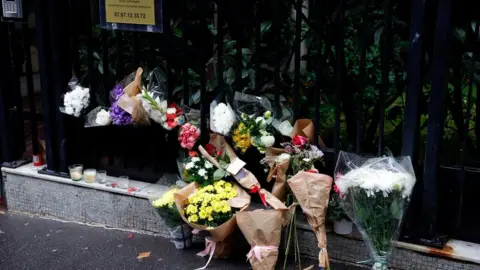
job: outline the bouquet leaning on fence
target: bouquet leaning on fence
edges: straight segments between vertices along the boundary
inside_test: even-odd
[[[164,220],[169,232],[171,240],[175,245],[176,248],[179,249],[189,248],[192,244],[192,231],[190,226],[183,221],[176,207],[174,199],[174,193],[180,189],[174,187],[164,193],[161,197],[157,198],[151,198],[150,200],[152,205],[163,220]]]
[[[174,195],[175,202],[182,219],[195,229],[199,231],[206,231],[211,235],[205,238],[206,249],[196,255],[201,256],[209,256],[207,264],[201,269],[205,269],[214,255],[217,258],[225,258],[229,256],[231,249],[231,244],[230,237],[237,225],[235,212],[245,210],[250,203],[250,196],[242,189],[236,185],[220,180],[210,185],[201,187],[196,183],[192,183],[178,191]]]
[[[388,269],[387,259],[392,249],[392,242],[398,238],[400,227],[416,180],[410,158],[406,157],[394,158],[395,157],[364,158],[351,153],[340,152],[335,171],[335,185],[340,197],[343,202],[342,207],[359,229],[368,247],[374,262],[372,269],[379,270]]]

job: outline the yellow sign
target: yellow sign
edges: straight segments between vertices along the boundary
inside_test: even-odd
[[[105,0],[106,18],[106,23],[121,23],[128,24],[151,25],[155,25],[155,0]]]

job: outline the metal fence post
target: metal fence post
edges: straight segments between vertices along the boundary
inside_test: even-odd
[[[451,36],[451,0],[439,0],[438,5],[432,71],[432,88],[430,95],[428,130],[426,149],[426,155],[423,177],[423,192],[422,215],[423,223],[421,228],[427,238],[432,239],[436,237],[437,217],[437,181],[440,162],[440,148],[443,135],[444,125],[444,103],[445,97],[447,62],[449,43]]]

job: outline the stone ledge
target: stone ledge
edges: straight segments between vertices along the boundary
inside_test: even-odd
[[[37,169],[29,164],[16,169],[2,168],[7,203],[9,211],[29,213],[36,215],[53,217],[63,220],[103,226],[128,230],[134,230],[167,236],[165,225],[148,200],[149,197],[157,197],[167,190],[168,186],[157,184],[151,184],[130,180],[131,185],[137,188],[136,193],[96,183],[75,182],[69,179],[37,173]],[[471,264],[444,258],[438,258],[431,256],[443,254],[426,247],[398,242],[389,264],[396,269],[480,269],[479,265]],[[328,252],[331,259],[354,264],[369,257],[364,242],[356,237],[346,237],[328,233]],[[298,226],[299,240],[302,254],[311,257],[319,256],[315,237],[308,224],[300,221]],[[478,255],[472,259],[471,252],[475,255],[475,249],[478,245],[467,243],[475,246],[459,245],[458,241],[452,240],[453,252],[449,254],[450,258],[473,261],[478,263]]]

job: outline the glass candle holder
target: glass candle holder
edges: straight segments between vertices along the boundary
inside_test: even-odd
[[[122,176],[118,177],[118,188],[123,189],[128,189],[129,183],[129,177],[127,176]]]
[[[75,165],[70,165],[69,168],[70,176],[73,181],[78,181],[82,180],[83,174],[82,176],[83,169],[83,165],[79,164],[73,164]]]
[[[99,170],[101,171],[97,171],[97,182],[103,184],[105,184],[107,181],[107,172],[104,170]]]
[[[94,183],[96,181],[97,171],[94,169],[86,169],[84,172],[84,181],[87,183]]]

